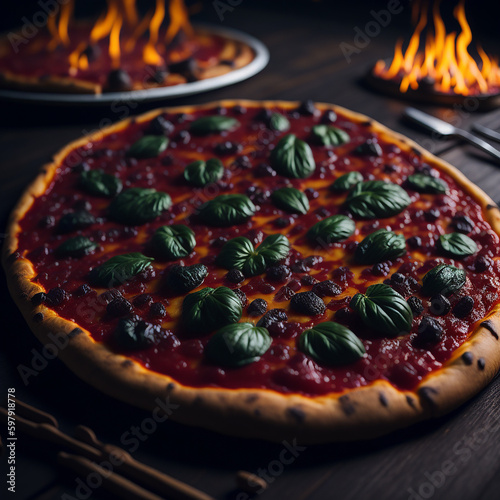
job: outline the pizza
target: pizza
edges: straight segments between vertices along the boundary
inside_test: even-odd
[[[407,139],[364,116],[331,104],[272,101],[223,101],[205,105],[156,110],[119,123],[69,144],[45,167],[23,195],[10,219],[2,258],[11,293],[38,339],[46,345],[59,342],[58,356],[79,377],[113,397],[149,410],[166,398],[177,406],[172,419],[228,434],[277,441],[293,437],[307,444],[368,438],[447,413],[478,393],[496,374],[500,366],[499,317],[499,208],[456,169]]]
[[[97,94],[149,89],[184,84],[217,77],[246,66],[254,60],[255,54],[250,46],[231,37],[215,33],[208,29],[188,26],[185,30],[181,30],[167,43],[159,43],[152,46],[151,37],[137,35],[137,27],[123,27],[119,44],[113,51],[109,36],[92,41],[93,28],[91,23],[80,21],[74,23],[63,41],[56,38],[50,30],[38,30],[34,38],[26,38],[21,30],[18,34],[12,32],[0,37],[0,88],[28,91],[85,94]],[[163,30],[155,35],[161,42],[167,33]]]

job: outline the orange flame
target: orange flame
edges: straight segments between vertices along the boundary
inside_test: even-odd
[[[102,47],[103,42],[108,44],[108,53],[114,68],[119,67],[122,53],[134,50],[137,42],[145,33],[149,31],[149,38],[143,49],[143,57],[144,63],[155,66],[161,65],[164,60],[162,55],[177,34],[182,31],[190,38],[193,34],[193,30],[189,21],[189,14],[184,4],[184,0],[170,0],[168,11],[169,24],[165,26],[166,9],[165,4],[167,0],[156,0],[155,9],[143,16],[139,16],[135,0],[107,0],[107,7],[104,13],[97,19],[90,32],[87,40],[72,45],[72,51],[69,56],[70,72],[74,75],[80,70],[86,70],[91,63],[87,55],[86,47],[98,44]],[[46,48],[51,51],[62,45],[71,46],[71,33],[70,26],[73,16],[75,0],[71,0],[62,5],[59,13],[49,17],[47,27],[51,38]]]
[[[427,4],[417,3],[418,12],[413,12],[414,20],[418,18],[418,22],[405,51],[403,53],[403,41],[399,40],[396,44],[394,55],[390,65],[386,65],[385,61],[381,60],[377,61],[373,71],[376,76],[388,80],[400,80],[400,92],[407,92],[409,88],[416,90],[424,79],[431,81],[436,91],[446,93],[453,93],[466,96],[472,94],[485,93],[499,90],[500,84],[500,69],[496,60],[488,56],[482,48],[478,46],[477,51],[481,60],[481,68],[468,51],[473,39],[471,30],[466,18],[464,0],[461,0],[454,10],[454,17],[458,21],[460,28],[458,35],[454,32],[447,33],[439,8],[440,1],[436,0],[432,12],[432,26],[428,27],[427,10]],[[427,27],[427,34],[424,44],[421,40],[423,33]],[[423,43],[424,49],[419,50]]]

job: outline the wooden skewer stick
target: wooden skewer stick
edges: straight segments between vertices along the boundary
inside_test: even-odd
[[[58,462],[63,466],[72,470],[82,477],[84,477],[92,473],[98,474],[102,479],[102,487],[117,497],[127,500],[162,500],[160,497],[148,491],[125,478],[102,467],[83,457],[69,454],[62,452],[58,452]]]
[[[99,460],[101,457],[101,452],[93,447],[67,435],[52,425],[47,423],[34,423],[18,415],[15,416],[16,425],[16,429],[36,438],[63,446],[91,460]],[[4,408],[0,406],[0,416],[6,423],[8,411]]]
[[[34,422],[39,423],[44,423],[49,424],[57,428],[59,427],[57,420],[51,415],[28,404],[16,399],[16,414],[23,416],[28,419]]]
[[[102,451],[105,457],[111,454],[121,459],[123,463],[116,467],[120,472],[145,485],[157,492],[165,496],[174,500],[213,500],[212,497],[197,489],[165,474],[136,460],[126,451],[116,446],[105,444],[98,440],[95,434],[90,428],[83,426],[78,426],[75,430],[75,436],[90,445]]]

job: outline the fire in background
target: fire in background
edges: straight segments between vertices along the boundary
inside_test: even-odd
[[[44,79],[49,90],[52,77],[65,78],[69,82],[79,81],[78,92],[99,93],[103,91],[128,90],[173,85],[215,77],[248,64],[254,57],[253,51],[246,45],[203,29],[194,29],[190,22],[188,9],[182,0],[152,0],[143,3],[150,8],[142,13],[137,9],[137,0],[107,0],[104,12],[95,20],[82,20],[74,17],[75,0],[71,0],[60,5],[59,9],[50,16],[46,25],[33,38],[14,46],[10,37],[0,38],[0,77],[4,77],[2,86],[11,83],[15,86],[18,75],[22,75],[24,85],[31,82],[35,84]],[[199,10],[201,3],[193,4],[190,10]]]
[[[500,92],[500,69],[497,58],[487,54],[480,45],[474,42],[471,30],[466,17],[465,0],[461,0],[452,12],[460,29],[449,32],[440,14],[440,1],[437,0],[431,8],[427,2],[415,2],[412,14],[415,29],[404,51],[403,39],[397,42],[392,62],[388,64],[381,59],[376,63],[373,72],[376,77],[399,83],[399,90],[404,93],[418,89],[440,93],[466,96],[470,95],[495,94]],[[478,57],[471,55],[474,49]]]

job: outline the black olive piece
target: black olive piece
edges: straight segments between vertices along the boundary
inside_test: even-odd
[[[125,71],[121,69],[116,69],[111,71],[108,75],[106,86],[106,90],[112,92],[128,91],[132,89],[132,81],[130,75]]]
[[[334,281],[330,280],[326,280],[315,284],[312,289],[312,292],[321,298],[324,297],[331,297],[341,294],[342,290]]]
[[[161,318],[165,317],[166,313],[166,309],[164,305],[160,302],[156,302],[151,305],[149,313],[152,317],[157,318]]]
[[[337,117],[336,113],[332,110],[326,110],[321,119],[321,122],[324,124],[330,124],[335,122],[337,118]]]
[[[39,222],[39,226],[45,228],[51,228],[55,226],[55,217],[51,215],[47,215],[47,216],[42,217]]]
[[[226,274],[226,278],[229,282],[233,283],[237,283],[236,284],[241,282],[245,279],[244,275],[240,270],[236,269],[232,269]]]
[[[126,315],[132,311],[132,306],[129,301],[122,296],[118,296],[111,301],[107,305],[106,310],[109,315],[113,317],[121,317]]]
[[[175,128],[173,124],[162,116],[158,115],[151,121],[148,130],[148,134],[153,135],[163,135],[168,136],[173,132]]]
[[[235,114],[240,115],[246,114],[247,109],[244,107],[240,105],[237,105],[233,107],[233,110]]]
[[[434,344],[438,343],[441,339],[443,334],[442,328],[438,322],[432,318],[426,316],[422,318],[422,319],[419,325],[417,333],[417,339],[419,343],[423,345]]]
[[[311,316],[321,314],[325,311],[326,307],[322,299],[317,295],[311,291],[304,292],[300,292],[293,296],[290,302],[290,306],[292,309],[300,314]]]
[[[84,161],[77,164],[72,167],[72,171],[75,173],[80,173],[88,171],[91,169],[90,165],[86,162]]]
[[[474,263],[474,267],[475,271],[480,273],[484,272],[490,268],[492,264],[491,258],[481,255],[479,256],[478,256]]]
[[[198,66],[195,59],[190,57],[182,61],[168,65],[168,70],[172,73],[176,73],[181,75],[185,77],[189,82],[197,80],[196,73],[198,69]]]
[[[224,141],[226,142],[219,143],[215,146],[214,151],[216,154],[220,155],[235,154],[241,150],[242,148],[241,144],[229,141]]]
[[[450,301],[446,297],[441,294],[437,294],[431,298],[429,310],[431,313],[437,316],[442,316],[446,315],[450,311],[451,307]]]
[[[255,176],[258,177],[265,177],[274,176],[277,174],[276,173],[273,168],[269,165],[264,163],[260,163],[255,169]]]
[[[59,287],[55,287],[50,290],[47,294],[46,299],[46,303],[50,306],[58,306],[63,303],[66,299],[67,298],[67,294],[65,290],[64,289]]]
[[[267,309],[267,303],[264,299],[260,298],[258,298],[253,301],[252,301],[248,307],[247,312],[250,316],[259,316],[265,313]]]
[[[425,210],[424,216],[425,220],[429,222],[433,222],[438,219],[440,215],[440,211],[439,210],[435,208],[432,208],[426,211]]]
[[[457,214],[452,217],[451,225],[456,231],[461,233],[468,234],[473,231],[475,226],[473,221],[467,216],[462,214]]]
[[[273,323],[288,321],[288,317],[284,309],[271,309],[257,322],[257,326],[267,328]]]
[[[147,294],[141,294],[134,298],[133,303],[134,307],[142,308],[152,303],[153,301],[151,295]]]
[[[421,248],[422,244],[422,241],[420,237],[418,236],[413,236],[409,238],[408,237],[407,242],[408,246],[415,249]]]
[[[381,147],[378,143],[374,142],[365,142],[355,148],[354,152],[361,156],[374,156],[378,157],[382,156],[383,152]]]
[[[415,296],[412,296],[408,298],[407,302],[411,309],[414,317],[417,316],[421,315],[424,309],[423,304],[421,299]]]
[[[267,268],[266,273],[266,278],[271,281],[283,282],[291,276],[291,271],[289,267],[283,264],[277,264],[279,265],[274,265]]]
[[[79,297],[87,295],[92,290],[90,286],[86,283],[81,285],[73,292],[75,296],[79,296]]]
[[[308,116],[314,116],[318,111],[318,110],[315,106],[313,101],[309,99],[307,100],[302,102],[297,109],[297,110],[301,115]]]
[[[31,303],[36,306],[41,304],[45,302],[46,298],[47,297],[45,293],[41,292],[36,294],[31,297]]]
[[[248,299],[245,293],[240,289],[237,288],[232,290],[238,297],[242,305],[242,307],[245,307],[247,305],[248,301]]]
[[[469,315],[472,311],[474,307],[474,299],[470,296],[464,296],[457,302],[453,308],[453,315],[458,318],[464,318]]]

